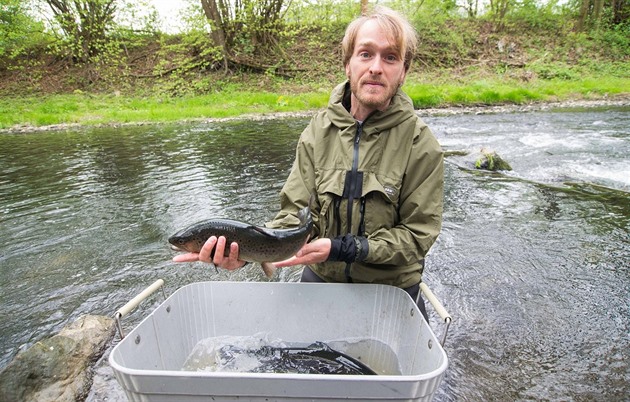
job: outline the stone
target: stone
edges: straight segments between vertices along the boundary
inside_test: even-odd
[[[494,151],[483,149],[482,148],[480,156],[476,159],[475,164],[475,169],[480,169],[492,171],[504,170],[511,171],[512,169],[508,162],[504,160]]]
[[[114,336],[115,326],[113,318],[93,315],[84,315],[62,329],[58,334],[38,342],[20,353],[16,357],[0,374],[0,400],[8,402],[17,401],[36,401],[40,402],[55,401],[77,401],[85,398],[91,387],[93,373],[92,366],[101,356]]]

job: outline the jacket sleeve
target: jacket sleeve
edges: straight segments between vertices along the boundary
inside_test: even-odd
[[[416,130],[409,159],[406,168],[401,187],[398,210],[399,216],[399,223],[390,229],[379,229],[368,236],[369,252],[365,259],[365,263],[394,266],[401,266],[415,263],[424,258],[440,233],[442,222],[444,176],[443,153],[439,144],[427,126],[420,122]]]
[[[315,170],[313,160],[313,119],[302,133],[298,142],[296,149],[296,155],[289,175],[280,193],[280,210],[273,220],[265,225],[271,228],[286,228],[298,226],[301,223],[297,217],[298,212],[309,204],[311,194],[316,194],[315,185]],[[311,212],[315,224],[314,227],[317,228],[317,206],[311,206],[312,210]],[[317,237],[318,233],[314,233],[313,237]]]

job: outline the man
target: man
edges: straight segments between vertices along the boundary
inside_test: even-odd
[[[292,170],[281,192],[281,210],[268,227],[292,227],[298,225],[297,212],[308,204],[311,193],[316,195],[316,205],[312,206],[315,227],[314,240],[307,244],[292,258],[274,264],[278,267],[305,265],[301,281],[373,283],[389,284],[403,288],[415,299],[426,318],[424,304],[418,294],[425,257],[441,230],[443,201],[443,154],[437,141],[429,129],[415,113],[411,100],[400,90],[415,53],[417,41],[414,30],[406,20],[392,10],[380,7],[370,16],[362,16],[350,24],[342,41],[343,61],[348,80],[333,90],[328,107],[315,115],[300,137]],[[224,256],[226,239],[211,237],[199,253],[177,256],[174,261],[205,261],[230,270],[242,267],[245,262],[238,260],[238,245],[232,242],[228,256]],[[210,253],[215,246],[214,260],[210,261]]]

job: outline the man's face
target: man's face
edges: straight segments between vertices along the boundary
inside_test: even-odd
[[[390,101],[404,81],[405,75],[404,63],[400,54],[395,50],[394,46],[374,20],[368,20],[361,27],[358,32],[352,56],[345,68],[347,76],[350,82],[352,94],[352,111],[359,110],[364,117],[375,110],[385,110],[389,105]]]

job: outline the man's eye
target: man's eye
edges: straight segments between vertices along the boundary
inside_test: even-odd
[[[369,58],[370,56],[368,52],[360,52],[359,55],[360,58]]]
[[[394,62],[398,60],[397,56],[393,55],[388,55],[386,58],[387,61],[390,62]]]

